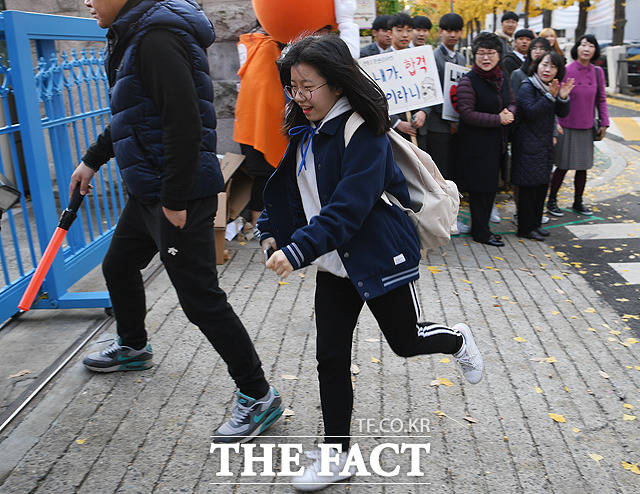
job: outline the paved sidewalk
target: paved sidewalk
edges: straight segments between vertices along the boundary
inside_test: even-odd
[[[382,466],[389,471],[399,464],[401,474],[394,477],[357,477],[351,485],[335,485],[325,492],[454,492],[505,493],[516,492],[599,493],[640,491],[640,433],[638,414],[640,403],[640,339],[564,257],[553,250],[555,219],[549,243],[521,242],[513,234],[513,203],[501,194],[500,212],[504,220],[493,229],[505,232],[506,248],[491,248],[458,236],[440,253],[433,253],[422,263],[418,291],[426,319],[454,324],[463,320],[471,326],[485,358],[486,378],[476,386],[467,385],[452,358],[439,355],[402,359],[392,354],[369,311],[365,307],[356,332],[353,349],[355,402],[352,429],[355,439],[366,458],[374,447],[385,442],[430,443],[430,452],[422,461],[425,477],[408,477],[409,456],[382,454]],[[0,493],[293,492],[288,478],[240,476],[243,465],[240,455],[231,455],[231,477],[215,476],[220,467],[220,454],[209,454],[211,433],[230,413],[234,388],[223,363],[201,334],[185,319],[164,271],[148,285],[148,324],[155,355],[155,368],[139,373],[95,375],[82,368],[81,356],[110,342],[116,329],[110,326],[74,359],[0,437]],[[255,242],[230,244],[232,259],[220,269],[220,281],[255,342],[269,379],[279,390],[289,414],[267,432],[281,438],[260,438],[254,443],[299,442],[308,450],[323,432],[315,368],[314,267],[295,273],[283,284],[260,263],[261,254]],[[0,391],[10,397],[20,391],[11,375],[22,369],[20,351],[42,352],[41,361],[28,363],[33,373],[18,379],[38,378],[55,354],[104,317],[101,310],[89,311],[35,311],[23,315],[15,329],[0,335],[2,344],[23,345],[15,355],[3,348]],[[608,138],[600,144],[585,197],[593,205],[640,190],[640,153]],[[400,425],[429,423],[429,430],[379,432],[382,423],[389,429],[392,420]],[[559,199],[564,206],[571,203],[573,178],[568,176]],[[103,281],[93,275],[83,281],[90,290]],[[565,422],[554,422],[549,413],[561,415]],[[247,482],[277,483],[273,485],[239,485]],[[405,434],[413,438],[384,437]]]
[[[457,237],[442,253],[433,254],[422,264],[418,290],[424,312],[430,320],[470,323],[485,359],[486,377],[478,386],[467,385],[453,361],[440,355],[403,359],[392,354],[368,310],[363,311],[355,336],[353,360],[360,370],[354,377],[355,398],[354,419],[430,419],[430,453],[423,462],[426,477],[359,477],[350,492],[417,492],[639,492],[640,476],[624,469],[621,462],[640,462],[639,420],[630,420],[640,407],[640,348],[634,335],[607,304],[603,304],[584,279],[546,245],[505,236],[507,247],[498,250]],[[157,364],[149,372],[95,375],[83,370],[79,357],[73,360],[37,403],[22,414],[20,422],[0,438],[0,493],[219,492],[292,492],[291,486],[242,486],[216,485],[212,482],[288,482],[288,478],[240,477],[241,460],[232,455],[232,477],[216,477],[220,457],[209,454],[210,434],[230,412],[234,388],[223,363],[200,333],[185,318],[164,272],[150,284],[148,323]],[[264,270],[255,241],[244,245],[232,244],[232,260],[220,268],[221,283],[253,337],[269,378],[278,389],[293,415],[276,423],[269,435],[306,436],[322,434],[314,355],[315,347],[313,313],[314,267],[293,274],[286,284],[278,284],[275,275]],[[370,437],[356,439],[364,453],[390,438]],[[410,466],[406,455],[399,460],[382,459],[386,469],[398,463],[405,474]],[[114,336],[112,326],[87,351]],[[358,430],[359,421],[353,420],[352,435],[366,435],[371,430]],[[325,492],[343,492],[349,487],[338,484]],[[549,413],[561,414],[567,422],[554,422]],[[313,437],[294,440],[310,448]],[[392,485],[416,481],[423,485]]]

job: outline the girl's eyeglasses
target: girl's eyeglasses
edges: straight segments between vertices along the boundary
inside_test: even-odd
[[[328,84],[329,83],[325,83],[312,89],[310,89],[303,87],[298,88],[294,88],[290,86],[284,86],[285,91],[290,98],[295,99],[298,94],[303,98],[307,100],[312,100],[312,93],[318,89]]]

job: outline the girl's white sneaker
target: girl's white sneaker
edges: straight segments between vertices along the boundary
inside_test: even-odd
[[[323,489],[334,483],[347,479],[354,475],[355,469],[353,466],[345,472],[342,471],[345,465],[348,453],[344,452],[340,453],[333,448],[330,453],[332,458],[339,454],[339,460],[337,465],[333,461],[329,466],[331,473],[330,475],[320,475],[321,465],[321,450],[317,450],[304,453],[309,458],[315,460],[310,466],[305,467],[304,472],[301,476],[294,477],[293,482],[294,488],[300,491],[315,491]]]

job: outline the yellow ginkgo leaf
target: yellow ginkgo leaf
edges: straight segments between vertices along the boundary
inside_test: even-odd
[[[85,438],[83,439],[77,439],[75,442],[80,445],[83,445],[88,439],[89,438]]]
[[[379,363],[382,362],[378,359],[372,356],[371,359],[371,363]]]
[[[609,333],[615,335],[620,335],[621,333],[621,331],[617,330],[610,330]]]
[[[434,413],[439,416],[445,416],[445,415],[442,411],[438,410],[437,409]]]
[[[598,331],[594,328],[590,327],[586,329],[588,329],[588,330],[593,332],[597,332]]]
[[[287,285],[291,283],[283,281],[282,281],[278,281],[278,284],[281,285]]]
[[[434,274],[443,271],[435,266],[427,266],[427,269],[433,274]]]
[[[597,462],[598,462],[604,458],[604,457],[598,454],[592,453],[590,453],[589,456],[592,459]]]
[[[494,259],[502,261],[504,260],[503,258],[498,256],[494,256]]]
[[[559,414],[551,413],[549,413],[549,417],[555,421],[555,422],[564,423],[566,422],[566,420],[564,416]]]
[[[468,284],[472,284],[472,282],[466,279],[462,279],[461,281],[466,283]]]
[[[552,275],[551,278],[554,279],[558,280],[562,279],[562,277],[557,275]]]
[[[560,313],[560,312],[555,310],[551,312],[553,313],[551,314],[555,315],[559,315]]]
[[[633,405],[626,403],[622,406],[630,410],[634,408]]]
[[[582,431],[578,428],[576,427],[572,427],[574,428],[572,429],[574,433],[577,433]]]
[[[596,309],[592,307],[588,307],[590,308],[585,309],[585,312],[590,313],[595,313],[596,311]]]
[[[512,338],[517,342],[526,342],[527,340],[519,336]]]
[[[632,421],[636,420],[636,416],[627,414],[623,414],[623,420],[626,421]]]
[[[454,385],[449,379],[441,377],[439,377],[437,378],[440,383],[441,384],[445,386],[450,387]]]
[[[536,386],[535,389],[538,394],[542,394],[543,392],[543,391],[540,387]]]
[[[564,386],[564,390],[568,393],[570,392],[569,388],[566,386]]]
[[[625,341],[627,344],[632,345],[636,343],[638,343],[638,341],[640,341],[635,338],[627,338]]]
[[[552,356],[550,356],[545,359],[545,361],[548,363],[553,363],[558,361]]]
[[[449,363],[450,361],[450,359],[445,357],[440,360],[440,363]]]
[[[625,298],[617,298],[616,301],[623,302],[629,302],[629,299]]]
[[[625,470],[629,470],[633,473],[640,475],[640,468],[638,467],[638,463],[629,463],[625,461],[621,461],[622,466]]]

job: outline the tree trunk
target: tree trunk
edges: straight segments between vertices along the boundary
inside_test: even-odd
[[[479,19],[475,18],[477,19],[474,19],[476,28],[476,33],[478,34],[481,32],[482,28],[481,24]]]
[[[545,9],[542,14],[543,16],[543,28],[547,28],[551,27],[552,15],[552,11],[547,9]]]
[[[590,6],[590,0],[583,0],[579,2],[579,13],[578,22],[577,26],[575,30],[575,36],[576,40],[586,32],[587,18],[588,13],[586,9]]]
[[[496,8],[493,8],[493,27],[494,33],[497,29],[497,19]]]
[[[612,46],[618,46],[624,44],[624,32],[626,23],[625,12],[625,0],[615,0],[614,19],[614,25],[612,37]]]
[[[530,0],[525,0],[524,5],[524,27],[528,29],[529,27],[529,10]]]

